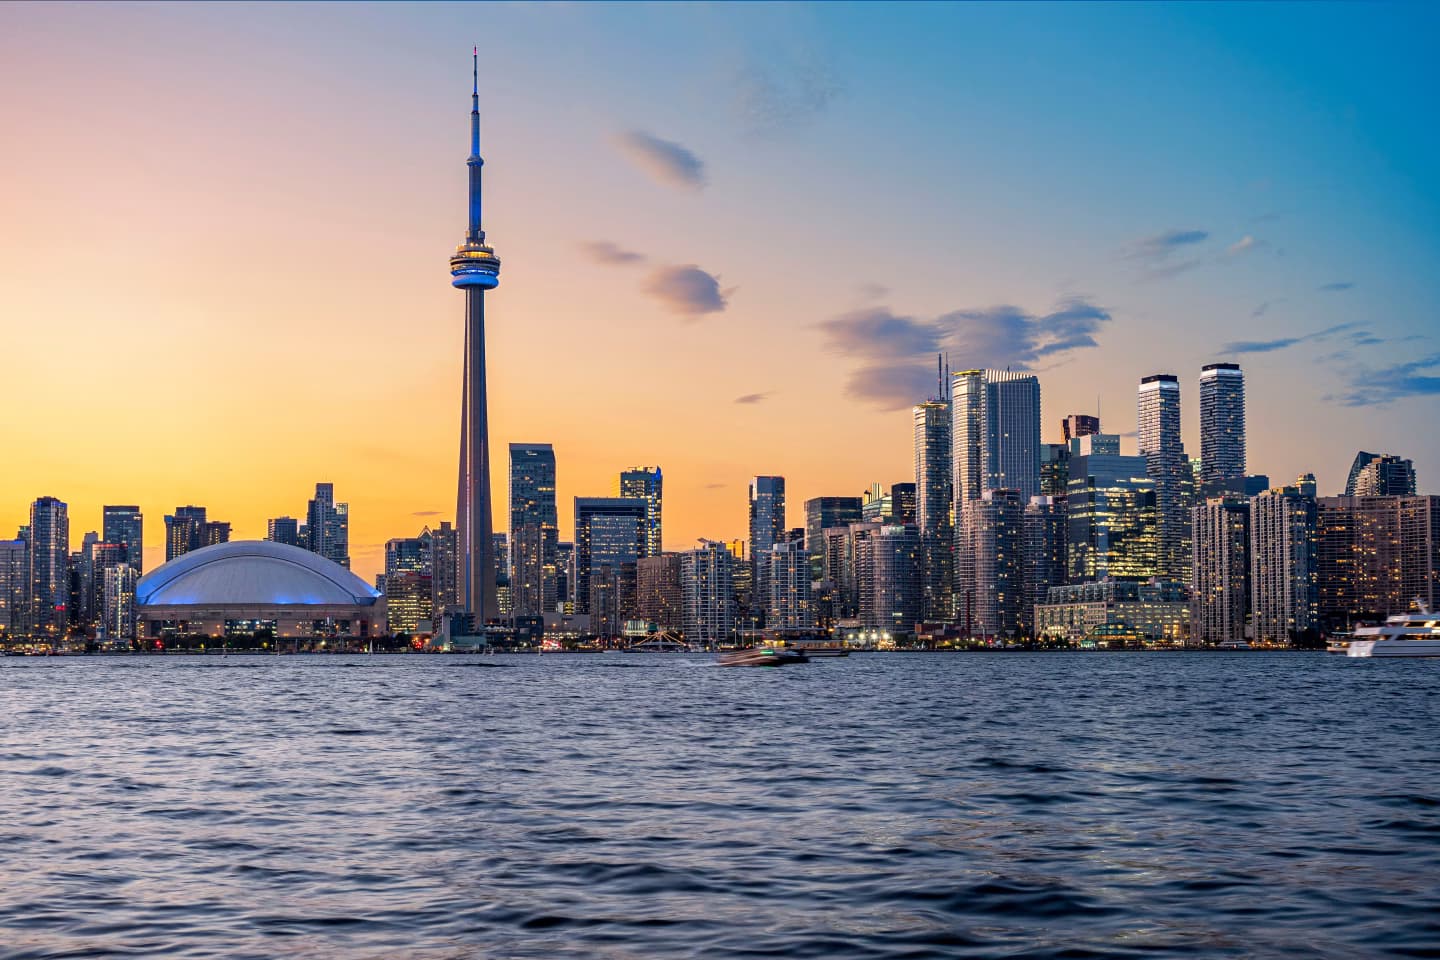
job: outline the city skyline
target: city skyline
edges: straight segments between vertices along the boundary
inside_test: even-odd
[[[963,100],[971,130],[990,150],[964,154],[964,178],[939,177],[922,158],[953,143],[953,134],[875,118],[872,99],[918,87],[917,118],[955,118],[942,98],[968,75],[927,90],[939,67],[929,46],[905,30],[924,22],[1018,43],[985,8],[901,8],[877,28],[890,57],[909,44],[924,53],[905,77],[879,82],[846,13],[806,8],[736,10],[734,20],[810,44],[804,55],[757,48],[724,32],[709,48],[686,29],[713,22],[705,11],[486,9],[513,29],[514,45],[481,52],[494,84],[483,97],[495,198],[488,213],[506,240],[507,293],[491,316],[492,442],[541,441],[555,445],[558,502],[608,494],[615,474],[635,463],[660,463],[667,474],[666,549],[745,535],[745,485],[756,474],[786,477],[792,527],[804,501],[913,479],[911,407],[929,395],[934,345],[948,349],[956,369],[1014,363],[1042,380],[1042,441],[1055,441],[1060,417],[1099,408],[1108,433],[1134,432],[1133,383],[1160,370],[1180,376],[1184,450],[1199,451],[1198,377],[1203,364],[1238,360],[1246,373],[1250,470],[1280,483],[1313,470],[1322,494],[1340,493],[1354,450],[1375,449],[1413,459],[1423,486],[1440,466],[1424,426],[1435,410],[1434,355],[1438,293],[1423,263],[1435,260],[1436,193],[1406,177],[1434,157],[1431,133],[1402,133],[1380,95],[1416,78],[1373,59],[1381,35],[1405,43],[1383,7],[1368,16],[1350,54],[1388,78],[1336,96],[1300,60],[1349,17],[1345,9],[1304,10],[1293,55],[1279,56],[1248,110],[1273,120],[1287,103],[1282,80],[1299,84],[1319,109],[1286,122],[1286,149],[1244,171],[1239,146],[1258,146],[1247,127],[1208,178],[1164,184],[1166,202],[1149,204],[1142,175],[1127,215],[1096,213],[1082,192],[1116,199],[1118,170],[1059,178],[1046,164],[1010,175],[986,166],[1036,144],[1004,116],[1005,107],[1058,104],[1026,83],[987,87],[995,102]],[[434,254],[452,244],[460,192],[454,106],[464,58],[435,9],[327,13],[325,31],[304,12],[256,8],[244,24],[218,10],[74,9],[10,6],[0,13],[0,75],[30,75],[1,182],[0,201],[19,226],[6,240],[0,307],[17,359],[3,390],[12,411],[52,388],[54,416],[8,419],[13,449],[35,451],[0,481],[0,535],[10,537],[42,494],[68,502],[71,546],[100,525],[102,504],[136,504],[148,518],[146,570],[164,557],[158,519],[181,504],[203,505],[232,524],[234,539],[263,538],[268,518],[292,514],[317,481],[338,484],[351,506],[353,569],[367,580],[383,567],[385,542],[453,518],[454,373],[462,344]],[[638,18],[647,33],[677,40],[665,68],[694,48],[742,61],[744,115],[684,111],[720,81],[701,67],[667,96],[648,91],[654,63],[614,85],[625,107],[584,118],[562,98],[569,70],[544,80],[547,61],[523,62],[540,38],[620,34]],[[1177,19],[1215,34],[1171,41],[1198,58],[1246,57],[1248,44],[1278,29],[1276,12],[1061,10],[1056,29],[1103,22],[1121,45]],[[68,400],[119,364],[148,385],[131,429],[93,430],[93,404]],[[838,223],[864,221],[872,288],[826,266]],[[316,267],[328,246],[355,251],[344,230],[367,237],[366,292],[347,291]],[[946,215],[980,204],[940,235],[896,180],[907,171],[946,193]],[[85,288],[70,283],[80,213],[109,232],[113,255],[91,263]],[[243,59],[249,33],[289,23],[297,37],[266,78]],[[1170,101],[1198,107],[1196,136],[1212,130],[1222,97],[1165,74]],[[1029,187],[1062,206],[1064,225],[1025,202],[1000,216],[977,197]],[[246,274],[217,305],[218,262],[215,218]],[[832,149],[864,115],[878,144],[851,161]],[[166,61],[166,75],[140,62],[162,40],[196,40]],[[215,156],[211,146],[233,120],[248,134],[232,155]],[[506,516],[504,463],[491,458],[494,516]],[[97,185],[81,133],[93,134],[111,182]],[[1301,161],[1298,146],[1333,134],[1332,159]],[[425,55],[386,49],[384,28],[403,28]],[[658,374],[620,383],[611,373],[628,358]],[[327,377],[307,377],[302,352],[325,348]],[[1349,245],[1385,225],[1385,256]],[[23,40],[66,33],[38,63]],[[1176,143],[1128,170],[1157,176]],[[1117,150],[1144,125],[1104,127]],[[806,184],[801,169],[822,159],[836,168]],[[1345,173],[1341,200],[1321,200],[1321,188]],[[843,184],[864,174],[873,188],[859,199]],[[676,403],[649,402],[655,390],[674,391]],[[780,205],[780,227],[756,203]],[[1311,429],[1318,405],[1328,435]],[[332,26],[354,45],[331,45]]]

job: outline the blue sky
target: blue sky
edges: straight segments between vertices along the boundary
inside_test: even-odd
[[[15,443],[43,448],[57,434],[87,439],[49,452],[34,475],[6,486],[1,523],[41,491],[90,502],[154,498],[154,513],[205,499],[242,534],[303,501],[314,479],[335,479],[372,550],[413,521],[452,511],[460,314],[443,265],[463,229],[470,44],[481,46],[487,228],[505,267],[488,309],[495,441],[556,442],[562,498],[607,492],[619,468],[661,462],[671,488],[667,540],[744,535],[744,483],[757,472],[789,476],[791,502],[907,479],[912,468],[908,406],[929,383],[933,346],[949,349],[953,366],[1028,365],[1041,374],[1047,439],[1065,414],[1100,409],[1110,431],[1132,432],[1138,378],[1159,371],[1180,373],[1187,446],[1198,455],[1196,384],[1202,363],[1239,359],[1250,383],[1250,468],[1282,481],[1309,469],[1334,493],[1358,448],[1413,456],[1425,490],[1440,472],[1435,416],[1440,407],[1440,134],[1433,121],[1440,14],[1429,4],[892,4],[38,5],[0,6],[0,80],[10,144],[0,163],[0,315],[13,358],[2,398],[10,407],[59,383],[102,382],[122,368],[152,412],[173,391],[204,399],[167,412],[197,448],[178,478],[165,443],[97,437],[83,390],[58,396],[46,427],[17,425]],[[237,444],[290,450],[266,490],[232,479],[227,450]],[[111,456],[132,464],[133,498],[84,469]],[[291,415],[300,404],[328,421],[368,427],[317,434]],[[325,377],[287,377],[284,372],[324,356]],[[73,251],[103,245],[77,285]],[[66,352],[47,345],[57,323],[77,333]]]

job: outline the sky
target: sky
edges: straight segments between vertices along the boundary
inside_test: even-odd
[[[38,495],[69,503],[72,547],[100,523],[101,505],[138,503],[146,514],[147,570],[163,561],[163,516],[180,504],[204,504],[240,538],[262,538],[268,516],[301,516],[318,480],[350,504],[353,568],[368,579],[383,567],[383,543],[453,517],[458,449],[463,296],[449,286],[447,258],[464,234],[471,44],[479,44],[487,237],[503,263],[500,287],[486,298],[496,526],[504,529],[508,443],[555,444],[562,539],[571,536],[574,496],[612,495],[620,469],[659,464],[665,472],[665,546],[746,536],[748,480],[759,473],[786,476],[790,526],[803,525],[803,500],[914,479],[910,405],[934,391],[934,353],[948,351],[951,366],[1030,369],[1041,379],[1044,439],[1056,440],[1065,414],[1096,412],[1132,453],[1138,379],[1158,371],[1180,375],[1187,452],[1198,456],[1198,375],[1205,362],[1240,361],[1247,375],[1249,468],[1282,483],[1307,470],[1333,495],[1358,449],[1413,457],[1423,493],[1440,478],[1440,129],[1430,119],[1440,74],[1430,43],[1440,32],[1440,9],[1428,4],[461,4],[0,4],[0,535],[24,524]]]

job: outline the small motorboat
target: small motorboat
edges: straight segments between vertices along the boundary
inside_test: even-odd
[[[719,666],[734,667],[744,666],[765,667],[809,662],[809,657],[803,652],[794,648],[774,647],[753,647],[745,649],[724,653],[720,657],[718,662]]]

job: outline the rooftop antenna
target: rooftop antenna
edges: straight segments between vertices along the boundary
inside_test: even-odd
[[[944,385],[943,364],[943,354],[937,351],[937,384],[938,390],[937,395],[937,399],[943,400],[945,387]]]

